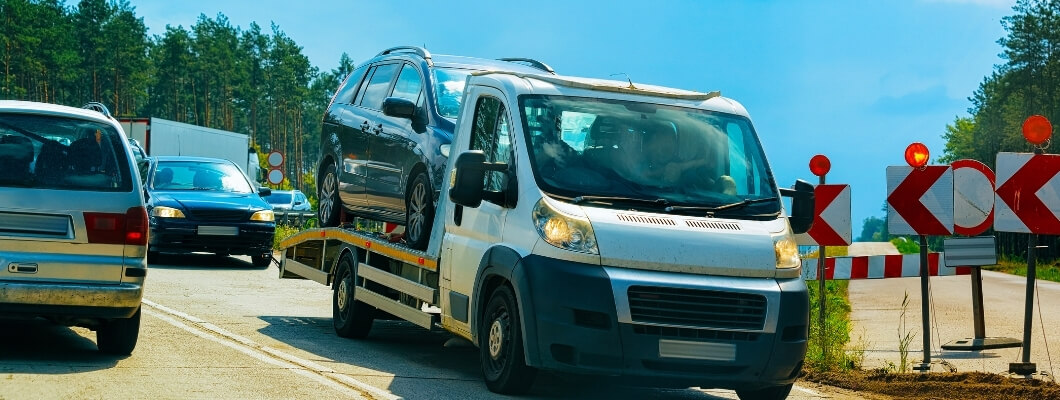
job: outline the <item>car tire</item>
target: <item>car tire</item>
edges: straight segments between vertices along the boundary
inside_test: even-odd
[[[273,255],[270,253],[263,253],[259,255],[251,255],[252,263],[255,267],[263,268],[268,267],[271,263],[273,259]]]
[[[320,227],[333,227],[338,226],[340,220],[339,215],[342,206],[341,201],[338,195],[338,181],[337,170],[334,165],[330,165],[326,169],[324,174],[320,182],[320,186],[318,190],[318,202],[317,217]]]
[[[737,390],[736,392],[738,397],[742,400],[782,400],[787,398],[795,383],[753,390]]]
[[[491,392],[503,394],[524,394],[531,386],[536,376],[537,370],[525,364],[524,351],[519,313],[514,294],[508,286],[502,286],[493,292],[479,320],[478,331],[480,361],[485,382]]]
[[[141,310],[138,308],[134,315],[129,318],[116,319],[106,322],[97,329],[97,346],[100,351],[107,354],[120,355],[130,355],[137,344],[141,318]]]
[[[374,321],[374,307],[360,301],[355,300],[355,291],[357,287],[354,279],[356,268],[353,258],[350,254],[346,254],[339,261],[333,293],[333,325],[338,336],[346,338],[362,339],[368,336]]]
[[[426,173],[420,172],[413,178],[406,194],[406,214],[405,239],[408,246],[417,250],[425,250],[428,245],[434,216],[433,191]]]

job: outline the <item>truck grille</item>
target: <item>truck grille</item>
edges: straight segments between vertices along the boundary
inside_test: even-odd
[[[186,216],[189,218],[197,221],[214,222],[236,222],[249,221],[250,215],[247,211],[239,210],[217,210],[199,209],[197,210],[188,210],[189,215]]]
[[[627,291],[632,321],[636,323],[659,324],[663,325],[704,328],[739,329],[757,330],[763,328],[766,311],[766,300],[764,296],[754,294],[688,289],[639,286],[632,286]]]

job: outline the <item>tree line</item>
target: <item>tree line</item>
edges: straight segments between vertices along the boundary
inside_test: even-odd
[[[355,65],[344,53],[336,69],[323,72],[312,66],[299,45],[273,23],[266,31],[255,22],[245,29],[234,26],[222,13],[212,18],[202,15],[190,28],[168,26],[161,35],[149,35],[146,25],[127,0],[81,0],[71,6],[62,0],[0,0],[0,99],[15,99],[79,106],[92,100],[106,104],[116,117],[154,117],[247,134],[252,144],[262,152],[281,150],[288,158],[285,184],[315,195],[312,173],[318,156],[320,119],[336,87]]]

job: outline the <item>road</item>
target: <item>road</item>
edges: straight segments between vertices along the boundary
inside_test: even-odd
[[[339,339],[332,331],[330,290],[314,282],[277,279],[275,267],[256,269],[246,259],[191,255],[164,259],[164,265],[153,265],[148,276],[140,341],[134,354],[124,359],[96,353],[94,333],[86,329],[57,326],[43,321],[0,321],[0,399],[77,398],[213,398],[237,399],[306,398],[432,399],[439,398],[482,399],[503,398],[488,391],[481,380],[476,349],[467,344],[445,345],[453,337],[443,332],[429,332],[405,322],[379,321],[366,341]],[[528,399],[580,398],[736,399],[734,392],[721,390],[629,388],[546,373],[540,375]],[[856,394],[806,383],[797,385],[789,399],[859,398]]]

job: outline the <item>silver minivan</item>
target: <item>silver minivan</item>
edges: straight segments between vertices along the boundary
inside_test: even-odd
[[[148,222],[141,183],[124,132],[101,104],[81,109],[50,104],[16,101],[0,101],[0,195],[0,318],[45,318],[61,324],[86,327],[96,331],[99,351],[127,356],[136,347],[140,325],[140,308],[147,265]]]

